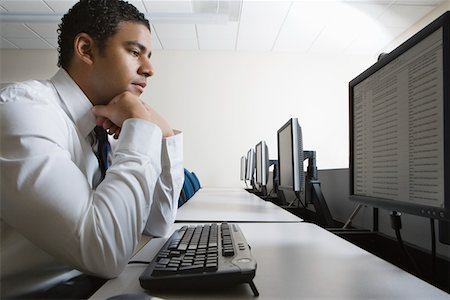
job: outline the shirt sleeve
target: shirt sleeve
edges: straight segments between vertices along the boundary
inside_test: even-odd
[[[79,166],[75,165],[68,150],[71,144],[78,141],[70,136],[77,132],[49,104],[35,104],[32,100],[11,103],[3,98],[0,104],[1,136],[0,161],[1,219],[36,245],[62,262],[84,272],[107,278],[115,277],[123,270],[137,245],[146,224],[155,195],[166,194],[168,184],[166,172],[161,173],[161,157],[168,154],[161,154],[162,144],[162,134],[160,128],[151,123],[141,120],[130,119],[124,123],[112,161],[105,178],[96,189],[92,189],[91,184]],[[161,213],[166,213],[167,199],[157,203],[164,203]],[[162,173],[165,179],[159,179]]]
[[[144,232],[145,234],[157,237],[164,236],[168,234],[172,224],[174,223],[178,206],[178,201],[184,181],[183,156],[182,146],[183,140],[182,133],[178,133],[171,137],[163,139],[161,153],[162,172],[158,180],[155,188],[154,197],[148,220]]]

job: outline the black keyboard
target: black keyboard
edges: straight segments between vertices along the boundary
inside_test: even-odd
[[[256,297],[258,293],[253,282],[256,270],[256,262],[252,255],[249,247],[238,225],[226,223],[215,224],[185,226],[174,232],[139,278],[141,287],[148,290],[176,290],[183,289],[216,288],[244,283],[248,283]]]

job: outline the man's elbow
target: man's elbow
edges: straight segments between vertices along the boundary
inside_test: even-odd
[[[96,276],[107,279],[115,278],[119,276],[123,271],[127,265],[129,260],[132,255],[132,250],[128,251],[113,251],[105,251],[103,248],[103,251],[98,251],[104,254],[100,255],[92,255],[86,256],[82,264],[81,271]]]
[[[126,266],[128,262],[127,260],[126,262],[116,263],[112,263],[108,264],[98,265],[94,268],[89,268],[88,273],[95,276],[107,279],[112,279],[117,277],[122,273]]]
[[[154,237],[166,237],[168,236],[170,232],[172,227],[173,221],[172,222],[163,224],[161,224],[158,226],[148,226],[144,229],[143,234]]]

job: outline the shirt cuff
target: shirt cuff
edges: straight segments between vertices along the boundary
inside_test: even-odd
[[[183,163],[183,133],[179,131],[175,131],[175,135],[163,139],[162,144],[162,160],[161,162],[163,167],[173,167]]]
[[[124,150],[131,151],[147,155],[152,154],[152,150],[155,146],[155,142],[160,144],[162,140],[162,132],[160,128],[155,124],[141,119],[132,118],[124,121],[117,144],[116,151]]]

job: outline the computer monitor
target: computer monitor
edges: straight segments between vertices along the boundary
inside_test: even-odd
[[[256,180],[255,180],[257,185],[260,190],[263,190],[267,186],[269,170],[269,159],[268,148],[265,142],[266,141],[261,141],[255,146],[256,168]]]
[[[287,190],[297,192],[303,191],[304,185],[304,179],[303,162],[304,158],[303,154],[302,131],[297,118],[291,118],[288,122],[281,127],[277,132],[278,160],[278,188],[281,190]]]
[[[376,207],[447,221],[450,220],[450,60],[450,13],[448,11],[355,78],[349,82],[350,152],[350,199]]]
[[[255,164],[254,159],[255,155],[254,148],[253,150],[252,148],[248,150],[247,155],[246,162],[247,160],[246,175],[246,180],[250,180],[253,185],[254,181],[254,176]]]
[[[247,162],[246,161],[246,157],[244,156],[242,156],[240,160],[240,179],[241,181],[245,181],[246,179],[246,169],[247,165],[246,167]]]

